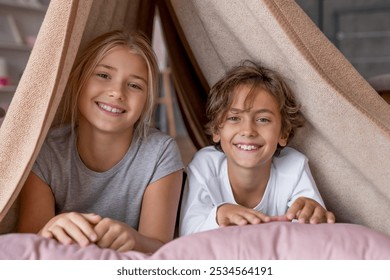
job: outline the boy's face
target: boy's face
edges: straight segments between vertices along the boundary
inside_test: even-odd
[[[253,89],[256,91],[250,108],[245,108],[245,100],[252,87],[243,85],[236,88],[233,102],[224,121],[221,125],[218,132],[213,134],[213,138],[214,142],[220,142],[223,150],[227,157],[229,165],[234,166],[247,168],[266,167],[270,167],[272,159],[278,144],[284,147],[287,143],[287,135],[282,136],[281,129],[281,116],[278,103],[274,97],[264,89],[259,88]]]

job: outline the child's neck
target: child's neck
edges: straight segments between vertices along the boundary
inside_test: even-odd
[[[271,163],[269,165],[258,168],[241,168],[236,166],[232,166],[228,164],[228,174],[230,183],[235,200],[238,204],[249,208],[253,208],[257,206],[262,199],[264,194],[270,177]]]
[[[77,150],[84,164],[90,169],[97,172],[103,172],[110,169],[123,159],[129,148],[132,140],[132,133],[112,134],[99,131],[88,126],[79,125],[77,137]]]

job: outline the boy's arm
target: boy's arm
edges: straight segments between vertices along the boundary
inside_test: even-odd
[[[216,213],[219,205],[215,205],[212,200],[210,195],[202,185],[195,177],[192,173],[190,169],[188,169],[186,183],[183,192],[180,215],[179,234],[180,236],[187,235],[197,232],[214,229],[219,227],[216,220]]]
[[[335,223],[335,217],[333,213],[327,210],[315,200],[305,197],[298,197],[294,202],[288,210],[286,214],[287,219],[291,220],[296,219],[301,223],[309,223],[313,224],[322,223]]]
[[[327,210],[310,171],[307,159],[304,164],[303,170],[300,178],[297,184],[288,206],[289,206],[286,216],[289,220],[296,219],[302,223],[321,223],[325,222],[330,223],[335,223],[335,217],[333,213]]]

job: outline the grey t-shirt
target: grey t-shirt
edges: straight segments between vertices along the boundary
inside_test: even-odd
[[[144,191],[148,185],[173,172],[183,169],[183,165],[177,145],[174,139],[153,128],[149,130],[148,136],[144,139],[135,136],[128,151],[122,160],[107,172],[96,172],[87,168],[80,158],[75,145],[75,134],[68,125],[50,130],[33,167],[32,171],[51,187],[56,203],[56,214],[73,211],[83,213],[97,213],[103,217],[107,217],[127,223],[134,228],[138,229],[140,210]]]

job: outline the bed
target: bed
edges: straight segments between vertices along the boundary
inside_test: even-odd
[[[293,0],[234,0],[230,1],[208,0],[150,0],[146,1],[132,0],[109,1],[105,0],[52,0],[25,70],[1,128],[0,137],[0,259],[390,259],[390,174],[386,169],[390,156],[390,107],[329,41]],[[338,224],[305,225],[281,222],[251,226],[224,228],[175,239],[153,254],[130,252],[121,254],[92,245],[86,248],[60,245],[53,240],[44,239],[35,235],[13,233],[18,209],[18,195],[50,126],[56,122],[56,115],[61,109],[61,100],[66,81],[78,50],[87,41],[103,32],[118,28],[150,30],[150,25],[143,21],[154,5],[158,8],[165,29],[175,28],[166,34],[167,43],[174,49],[179,41],[186,51],[188,60],[172,58],[172,69],[179,102],[189,131],[198,148],[206,145],[205,136],[202,132],[202,118],[197,114],[204,104],[187,91],[197,91],[196,85],[201,84],[206,91],[229,67],[246,58],[259,61],[278,71],[286,78],[302,104],[302,110],[308,122],[298,134],[291,145],[307,155],[319,189],[329,210],[335,212]],[[190,75],[181,75],[199,78],[191,81],[181,79],[174,73],[182,73],[185,63],[191,64]]]

